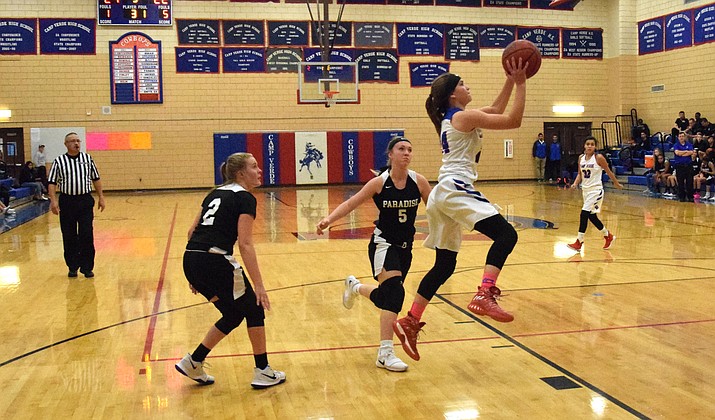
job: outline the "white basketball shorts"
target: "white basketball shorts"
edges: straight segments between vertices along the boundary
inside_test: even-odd
[[[604,192],[603,188],[598,188],[594,189],[582,190],[584,204],[583,205],[582,210],[587,211],[591,213],[600,213],[603,201],[604,196]]]
[[[484,196],[479,192],[475,190],[472,184],[459,178],[449,177],[439,182],[432,190],[429,196],[426,208],[427,218],[429,225],[429,234],[423,244],[426,247],[433,249],[437,248],[450,250],[456,252],[460,249],[462,237],[462,228],[471,231],[476,223],[489,217],[499,214],[494,205]]]

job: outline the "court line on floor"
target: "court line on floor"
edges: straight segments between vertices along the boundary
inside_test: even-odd
[[[444,301],[458,311],[474,320],[486,328],[547,365],[599,395],[631,414],[642,419],[650,418],[627,404],[608,393],[604,391],[565,368],[554,362],[517,340],[513,337],[488,323],[473,314],[469,311],[464,309],[450,300],[445,298],[439,294],[434,295]]]
[[[168,261],[168,258],[176,222],[178,208],[178,204],[176,202],[169,230],[158,283],[153,306],[152,313],[157,314],[160,304]],[[150,360],[151,351],[153,346],[153,342],[157,319],[157,315],[152,315],[150,320],[145,341],[144,349],[142,357],[142,361],[146,361]]]

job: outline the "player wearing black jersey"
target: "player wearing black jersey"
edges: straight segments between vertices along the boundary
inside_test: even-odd
[[[388,144],[388,168],[375,178],[367,182],[359,192],[336,208],[331,214],[320,221],[317,226],[319,236],[331,224],[343,217],[371,198],[380,212],[368,249],[369,256],[372,264],[373,276],[378,282],[378,286],[362,284],[352,275],[345,280],[345,289],[343,295],[343,304],[349,310],[358,294],[368,298],[381,310],[380,321],[380,345],[376,366],[392,371],[404,371],[409,367],[394,354],[392,324],[401,310],[405,295],[403,282],[409,270],[412,259],[412,247],[415,231],[415,220],[420,199],[426,203],[431,189],[427,179],[408,168],[412,158],[412,147],[410,141],[403,137],[393,137]]]
[[[264,320],[264,308],[270,311],[270,304],[259,268],[253,243],[252,228],[256,213],[256,200],[250,191],[261,184],[261,171],[254,157],[247,153],[237,153],[228,157],[221,170],[225,183],[209,193],[203,201],[202,208],[188,232],[189,239],[183,259],[184,272],[194,294],[199,293],[216,306],[223,316],[210,329],[201,343],[192,354],[187,354],[175,367],[182,374],[202,384],[213,384],[214,378],[204,372],[203,363],[209,352],[227,335],[245,319],[249,338],[252,345],[256,367],[251,385],[255,388],[264,388],[283,383],[286,377],[284,372],[273,370],[268,364]],[[233,256],[233,246],[237,241],[243,263],[253,284],[253,288],[243,269]]]

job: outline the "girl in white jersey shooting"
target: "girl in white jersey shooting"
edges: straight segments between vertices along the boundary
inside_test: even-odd
[[[605,240],[603,250],[609,249],[615,237],[612,233],[608,231],[598,217],[598,213],[601,211],[604,193],[601,174],[605,171],[614,184],[615,188],[622,189],[621,185],[609,167],[605,158],[601,155],[596,153],[596,139],[590,136],[585,139],[584,153],[578,158],[579,172],[571,187],[574,190],[581,183],[584,203],[581,212],[578,236],[575,242],[566,246],[580,252],[589,220],[602,232]]]
[[[488,199],[475,189],[473,184],[477,179],[476,167],[480,157],[482,146],[482,129],[514,129],[521,125],[525,105],[526,89],[525,85],[527,64],[512,59],[507,65],[507,78],[500,93],[492,105],[478,109],[465,109],[472,99],[469,87],[456,74],[446,73],[434,79],[425,105],[428,114],[439,136],[442,152],[442,163],[437,184],[430,194],[427,205],[427,216],[429,224],[429,235],[424,245],[436,250],[436,259],[432,268],[422,280],[408,315],[396,321],[393,327],[407,354],[417,361],[420,357],[416,347],[417,334],[424,324],[420,320],[427,305],[438,289],[455,271],[457,254],[461,246],[462,229],[477,230],[494,241],[488,253],[481,283],[476,294],[468,306],[469,310],[478,315],[486,315],[500,322],[509,322],[513,320],[513,316],[500,308],[496,301],[501,292],[495,285],[502,267],[518,240],[516,231],[498,212]],[[515,85],[516,87],[514,102],[509,112],[504,113]]]

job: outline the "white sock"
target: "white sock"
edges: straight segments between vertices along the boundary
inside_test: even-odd
[[[361,285],[362,284],[358,281],[352,286],[351,291],[356,294],[360,294],[359,291],[359,289]]]
[[[577,239],[581,242],[583,242],[584,241],[585,233],[583,233],[579,232],[577,236]]]
[[[393,351],[394,351],[394,346],[392,340],[381,340],[380,343],[379,355],[385,355]]]
[[[606,237],[610,234],[609,233],[608,229],[604,226],[604,227],[601,231],[604,237]]]

